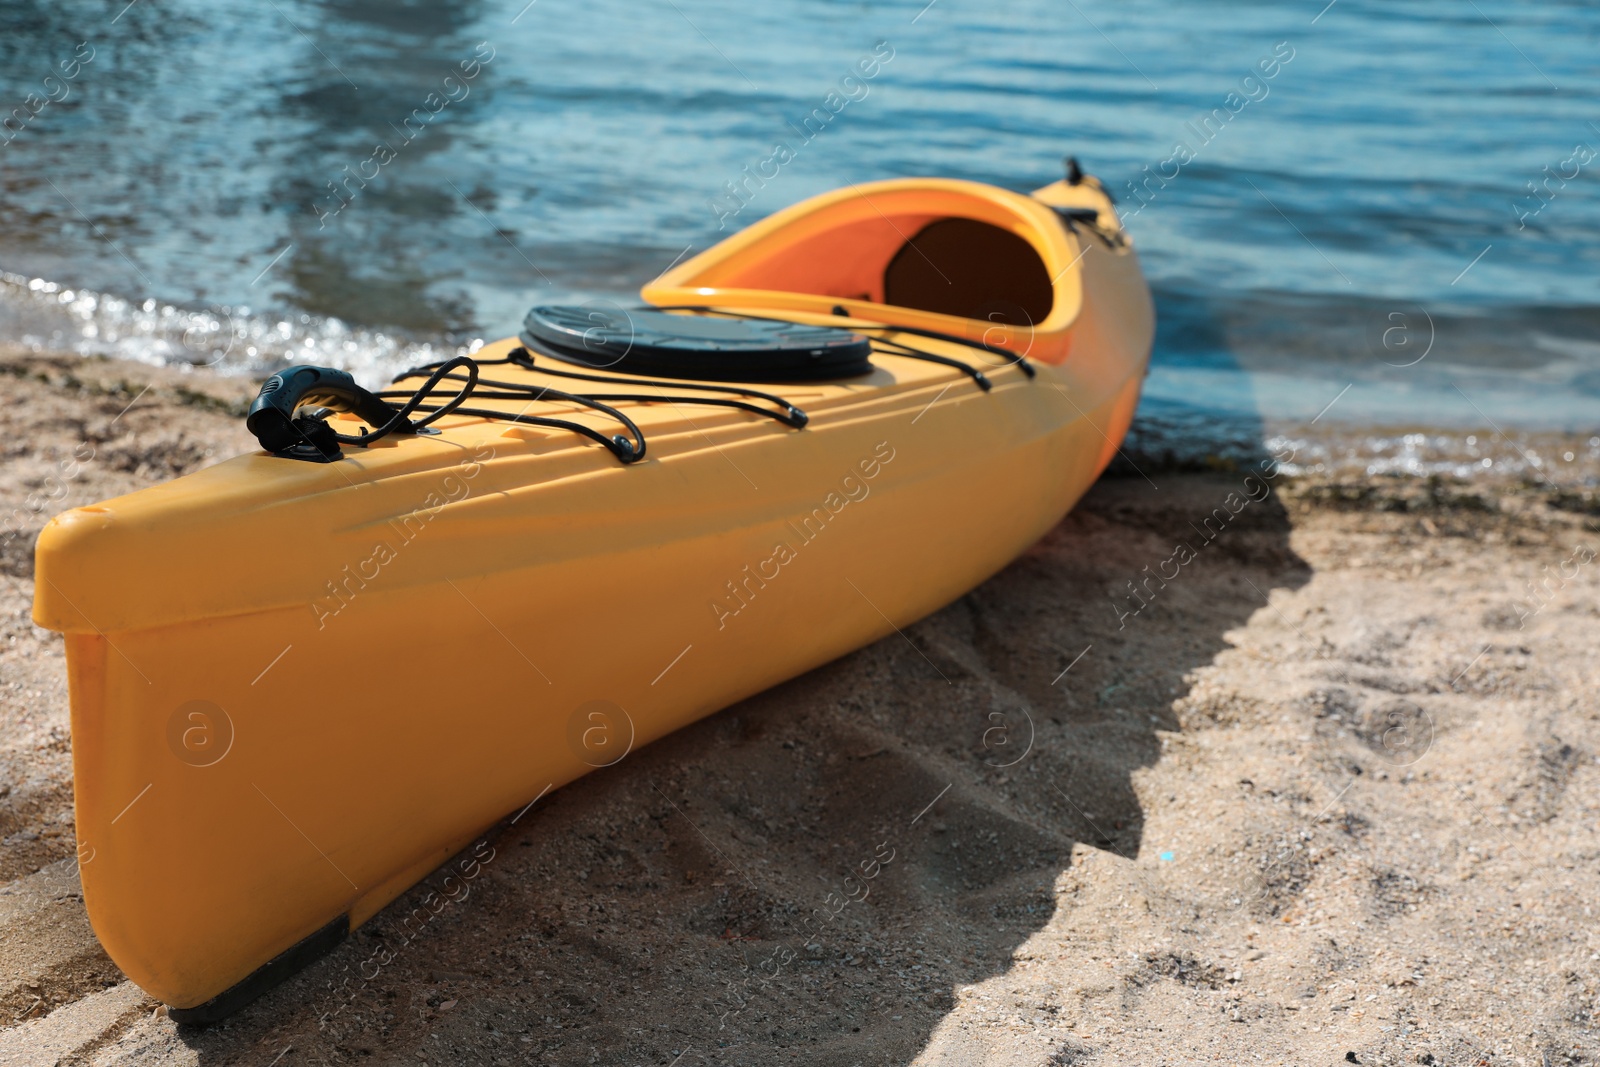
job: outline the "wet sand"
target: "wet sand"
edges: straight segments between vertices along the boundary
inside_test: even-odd
[[[1573,485],[1316,472],[1270,479],[1264,496],[1244,482],[1266,453],[1185,466],[1134,453],[1044,540],[986,585],[905,631],[716,715],[540,801],[516,827],[476,849],[475,874],[450,895],[436,873],[313,967],[223,1025],[180,1029],[103,956],[86,921],[76,878],[67,700],[61,638],[31,626],[32,536],[54,512],[163,480],[250,446],[238,417],[250,383],[123,363],[1,352],[0,500],[0,1064],[1102,1064],[1271,1063],[1576,1064],[1600,1057],[1593,1019],[1600,966],[1592,888],[1600,871],[1600,665],[1600,503]],[[421,927],[400,925],[431,890],[447,903]]]

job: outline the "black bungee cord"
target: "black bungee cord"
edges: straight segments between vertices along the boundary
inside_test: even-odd
[[[729,408],[769,418],[795,429],[805,428],[810,416],[781,396],[746,387],[599,374],[537,363],[533,352],[559,359],[559,354],[525,342],[500,359],[480,360],[464,355],[410,369],[392,378],[394,384],[426,376],[426,381],[414,390],[390,389],[375,394],[387,403],[406,398],[385,423],[358,436],[334,435],[339,442],[363,447],[408,425],[407,419],[415,410],[429,413],[408,426],[414,432],[449,414],[568,430],[598,442],[626,465],[644,459],[647,449],[646,436],[631,418],[605,401],[640,403],[685,403]],[[1038,373],[1025,357],[985,342],[916,327],[870,324],[850,326],[850,330],[867,334],[878,352],[945,365],[968,375],[986,393],[994,386],[980,367],[874,333],[914,335],[951,343],[1000,356],[1031,379]],[[716,396],[688,396],[644,392],[572,393],[546,386],[482,378],[481,367],[505,364],[547,376],[599,383],[721,394]],[[618,421],[628,433],[608,435],[582,423],[567,419],[464,406],[469,399],[569,403],[598,412]],[[705,305],[676,305],[650,308],[659,311],[683,311],[731,318],[794,324],[791,320],[742,313]],[[432,393],[443,381],[462,382],[461,390],[442,404],[427,403]]]
[[[363,426],[359,436],[334,433],[333,438],[341,443],[365,447],[408,424],[410,414],[418,409],[430,412],[426,417],[409,423],[410,432],[414,432],[457,410],[472,394],[478,382],[478,363],[467,356],[458,356],[438,364],[424,384],[410,394],[410,399],[396,410],[385,423],[370,430]],[[463,388],[442,405],[424,407],[423,402],[443,380],[464,380],[449,372],[463,366],[467,372]]]
[[[512,365],[549,376],[611,384],[690,390],[749,397],[765,401],[777,407],[776,411],[743,401],[721,397],[678,396],[649,393],[618,393],[584,394],[590,399],[649,403],[654,402],[689,403],[733,408],[776,420],[795,429],[803,428],[809,421],[808,414],[782,397],[746,387],[723,386],[635,377],[621,377],[573,371],[538,363],[525,343],[514,349],[503,359],[477,361],[479,366]],[[549,388],[520,383],[483,379],[482,385],[516,392],[507,394],[474,393],[484,399],[526,399],[529,394],[537,393],[539,399],[552,392]],[[422,376],[438,364],[432,364],[402,373],[393,379],[394,383]],[[408,395],[403,391],[389,390],[377,394],[386,398]],[[540,354],[553,355],[541,347]]]
[[[432,384],[436,379],[463,380],[462,376],[448,373],[463,360],[471,365],[467,384],[452,403],[436,407],[420,403],[429,388],[427,384],[412,393],[401,390],[380,391],[376,395],[383,400],[403,396],[413,397],[402,410],[420,409],[432,413],[415,425],[420,427],[448,413],[500,421],[562,429],[582,435],[604,446],[626,465],[645,458],[647,444],[643,432],[626,414],[594,397],[574,394],[548,387],[525,386],[520,383],[490,382],[479,378],[479,362],[466,357],[456,357],[437,366],[428,380]],[[609,436],[584,424],[566,419],[461,406],[467,398],[565,402],[595,410],[620,422],[629,435],[615,434]],[[484,392],[477,389],[480,383],[505,388],[505,392]],[[396,380],[422,375],[425,369],[399,375]],[[372,440],[370,436],[350,443]]]

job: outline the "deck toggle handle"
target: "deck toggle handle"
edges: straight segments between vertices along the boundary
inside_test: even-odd
[[[352,412],[373,427],[381,427],[394,420],[396,409],[371,392],[359,386],[347,371],[299,364],[272,375],[263,384],[246,417],[246,426],[265,450],[279,456],[317,460],[335,459],[339,454],[337,436],[318,416],[295,415],[300,409],[313,406],[336,412]],[[393,429],[397,432],[411,432],[409,420]]]

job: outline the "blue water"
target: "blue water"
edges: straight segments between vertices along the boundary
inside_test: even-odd
[[[371,373],[435,349],[511,333],[530,303],[594,295],[626,298],[672,261],[787,203],[850,182],[909,175],[961,176],[1025,190],[1058,177],[1062,155],[1075,153],[1119,195],[1157,297],[1161,326],[1145,412],[1184,410],[1309,420],[1337,396],[1329,422],[1591,428],[1600,412],[1600,6],[1461,0],[1216,3],[1088,0],[734,3],[730,0],[495,0],[409,3],[363,0],[9,2],[0,9],[0,113],[15,107],[0,143],[0,334],[47,346],[219,364],[246,372],[311,354]],[[736,216],[722,190],[781,141],[797,154]],[[835,90],[850,103],[809,143],[791,129]]]

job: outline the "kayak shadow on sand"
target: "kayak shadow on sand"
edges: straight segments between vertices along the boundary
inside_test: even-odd
[[[1182,467],[1133,445],[1067,518],[1022,557],[968,595],[904,631],[710,717],[544,798],[511,826],[408,892],[320,962],[219,1028],[179,1031],[203,1062],[234,1062],[240,1049],[294,1050],[295,1062],[396,1061],[699,1064],[910,1062],[927,1047],[959,988],[1007,972],[1018,949],[1072,902],[1055,890],[1078,845],[1146,861],[1145,814],[1132,774],[1160,760],[1163,733],[1181,729],[1174,705],[1273,589],[1304,585],[1310,570],[1289,547],[1290,522],[1272,487],[1273,457],[1263,451]]]

